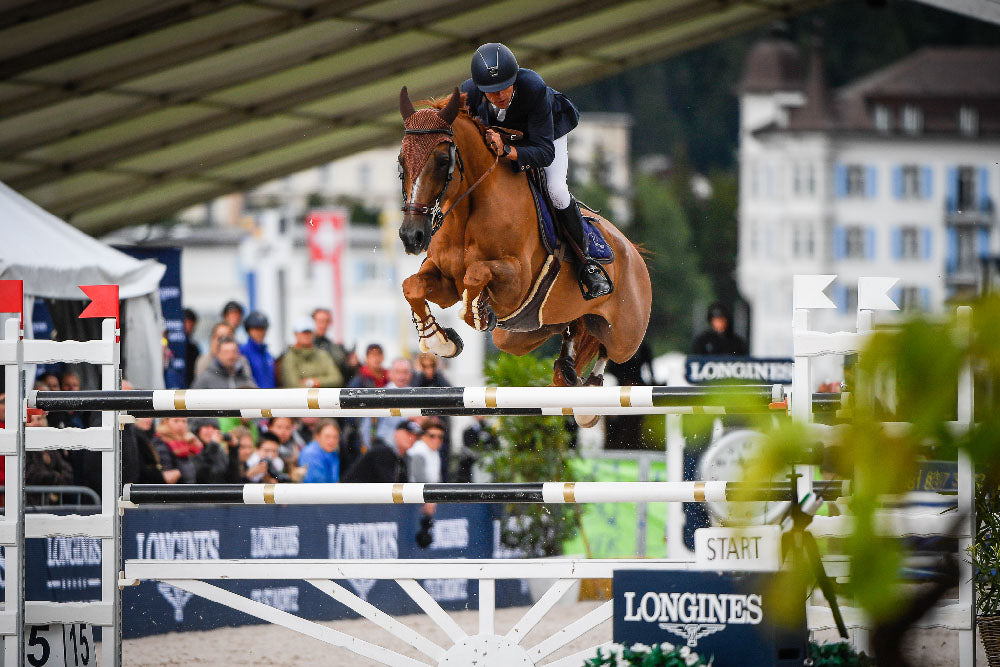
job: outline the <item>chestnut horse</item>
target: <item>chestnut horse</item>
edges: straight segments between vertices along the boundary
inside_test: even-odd
[[[558,333],[564,341],[554,368],[553,385],[577,386],[586,365],[597,356],[597,362],[586,384],[601,385],[607,358],[623,363],[635,353],[645,334],[651,309],[651,287],[647,267],[638,249],[610,222],[596,214],[597,223],[614,252],[614,262],[605,266],[616,287],[610,295],[585,301],[577,283],[575,261],[563,262],[549,293],[540,306],[536,329],[504,328],[504,321],[533,297],[537,279],[549,259],[539,235],[537,213],[525,174],[514,171],[505,157],[498,160],[483,138],[486,128],[460,107],[463,101],[457,88],[446,104],[439,100],[430,107],[415,111],[404,86],[400,94],[400,111],[406,128],[399,159],[404,193],[403,219],[399,232],[407,254],[428,253],[419,271],[403,281],[403,293],[412,310],[421,350],[452,358],[462,351],[462,342],[456,331],[438,326],[427,301],[446,308],[462,301],[461,316],[469,326],[480,331],[491,330],[497,348],[516,355],[524,355]]]

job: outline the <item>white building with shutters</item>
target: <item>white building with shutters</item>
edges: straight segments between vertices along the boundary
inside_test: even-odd
[[[942,311],[949,297],[976,289],[981,258],[999,250],[995,205],[1000,183],[1000,48],[936,48],[922,50],[832,92],[825,86],[820,48],[813,48],[807,60],[791,41],[775,36],[756,44],[748,56],[741,88],[739,231],[738,283],[751,308],[751,352],[756,356],[790,355],[791,276],[797,273],[838,274],[830,293],[838,309],[815,314],[815,327],[830,331],[854,329],[858,278],[864,276],[897,276],[901,279],[892,295],[904,310]]]

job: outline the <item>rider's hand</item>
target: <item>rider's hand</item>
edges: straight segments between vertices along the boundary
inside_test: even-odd
[[[496,154],[502,154],[503,150],[503,142],[499,134],[495,130],[489,129],[486,133],[486,138]]]

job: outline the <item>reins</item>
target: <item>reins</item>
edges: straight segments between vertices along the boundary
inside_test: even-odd
[[[476,182],[467,189],[459,198],[454,201],[447,211],[442,214],[441,218],[442,224],[444,219],[459,203],[482,183],[485,179],[497,166],[500,158],[500,154],[497,154],[493,163],[479,178]]]

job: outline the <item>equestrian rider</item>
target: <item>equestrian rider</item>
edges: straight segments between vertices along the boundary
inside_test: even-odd
[[[577,276],[585,298],[591,299],[610,294],[613,286],[606,272],[595,260],[585,255],[587,247],[580,208],[569,192],[567,184],[568,160],[566,135],[578,124],[579,112],[568,98],[549,87],[537,73],[529,69],[519,67],[513,53],[502,43],[487,43],[477,48],[471,63],[472,78],[462,84],[461,91],[467,94],[466,102],[471,114],[489,127],[497,126],[522,132],[523,139],[516,147],[504,144],[499,134],[493,129],[487,130],[486,139],[497,153],[513,162],[520,172],[532,168],[544,169],[549,197],[555,207],[559,223],[580,249],[582,265]]]

